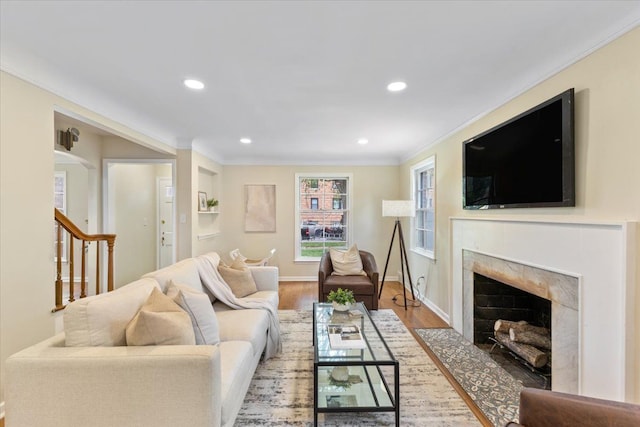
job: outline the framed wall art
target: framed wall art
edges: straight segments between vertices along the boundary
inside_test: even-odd
[[[276,232],[276,185],[250,184],[245,186],[245,232]]]
[[[207,201],[207,196],[206,192],[199,191],[198,194],[198,210],[199,212],[206,211],[208,210]]]

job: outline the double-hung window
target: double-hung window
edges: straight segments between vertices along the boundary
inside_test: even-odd
[[[340,248],[347,248],[350,241],[351,231],[350,223],[351,215],[351,188],[352,178],[351,174],[310,174],[298,173],[296,177],[296,249],[295,260],[300,261],[312,261],[319,260],[323,253],[331,247]]]
[[[417,164],[411,168],[412,178],[412,187],[413,198],[415,202],[415,216],[412,222],[412,248],[414,251],[430,258],[435,258],[435,210],[436,206],[435,191],[436,187],[435,176],[435,156],[432,156]]]

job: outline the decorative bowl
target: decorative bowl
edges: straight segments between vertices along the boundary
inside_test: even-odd
[[[332,302],[333,308],[334,310],[339,311],[349,311],[352,305],[351,303],[345,304],[339,304],[335,302]]]

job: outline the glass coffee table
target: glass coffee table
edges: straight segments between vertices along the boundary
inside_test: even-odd
[[[399,427],[399,363],[394,357],[370,316],[364,304],[357,302],[350,312],[335,312],[331,303],[314,303],[313,308],[314,378],[314,425],[317,425],[318,413],[357,412],[395,412],[395,425]],[[345,341],[330,343],[329,331],[352,331],[355,324],[360,333],[351,346],[345,334]],[[362,313],[357,315],[354,311]]]

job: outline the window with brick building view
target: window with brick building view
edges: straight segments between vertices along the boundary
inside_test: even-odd
[[[349,241],[350,189],[350,176],[345,175],[335,176],[325,176],[297,174],[296,185],[297,204],[296,215],[299,226],[299,233],[296,240],[296,259],[303,260],[318,260],[329,247],[346,248]]]

